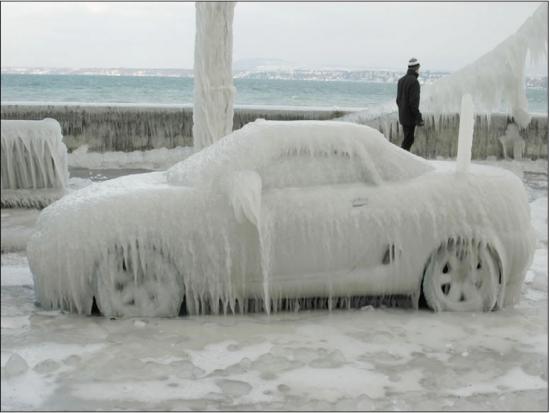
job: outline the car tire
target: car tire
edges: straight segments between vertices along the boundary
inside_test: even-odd
[[[499,258],[494,248],[487,244],[471,240],[451,239],[433,252],[426,265],[422,286],[424,297],[428,306],[435,311],[469,311],[473,312],[490,311],[494,309],[497,302],[501,277],[501,267]]]
[[[161,250],[153,246],[139,247],[134,246],[124,249],[119,244],[109,249],[105,258],[99,261],[96,270],[96,300],[98,309],[104,316],[113,317],[173,317],[178,316],[184,293],[183,285],[175,265]]]

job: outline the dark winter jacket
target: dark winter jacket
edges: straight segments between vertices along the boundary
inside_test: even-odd
[[[422,116],[419,110],[420,92],[420,85],[418,81],[418,74],[414,69],[409,69],[406,75],[399,79],[398,84],[396,102],[399,108],[399,122],[405,126],[410,126],[423,124]]]

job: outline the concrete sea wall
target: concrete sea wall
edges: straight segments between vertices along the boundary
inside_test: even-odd
[[[548,159],[548,116],[534,115],[526,129],[519,129],[511,117],[504,114],[493,114],[491,115],[476,115],[472,148],[472,159],[486,159],[490,157],[505,158]],[[456,157],[458,145],[458,135],[460,118],[458,114],[439,115],[429,114],[424,114],[425,123],[424,127],[417,127],[415,133],[415,142],[411,151],[426,158],[432,159],[437,157],[452,158]],[[389,114],[371,120],[363,121],[355,119],[356,122],[369,125],[380,130],[391,142],[400,145],[403,139],[403,133],[396,114]]]
[[[88,145],[90,151],[104,152],[109,151],[122,151],[145,150],[164,147],[171,148],[178,146],[191,146],[193,142],[192,133],[193,115],[191,106],[154,106],[116,105],[110,106],[88,105],[1,105],[1,119],[41,119],[49,117],[58,120],[63,130],[64,141],[70,152],[84,144]],[[277,120],[295,120],[312,119],[325,120],[340,117],[347,112],[327,110],[315,110],[287,109],[235,108],[234,129],[239,129],[244,125],[258,118]]]
[[[192,107],[186,106],[87,105],[62,105],[9,104],[1,106],[0,119],[32,119],[55,118],[61,125],[65,142],[70,152],[83,145],[88,145],[88,149],[95,152],[147,150],[164,147],[169,148],[192,145]],[[490,116],[478,115],[476,119],[472,152],[474,159],[483,159],[493,156],[499,158],[515,155],[533,159],[548,158],[548,116],[534,115],[527,129],[515,130],[511,117],[501,114],[494,114]],[[238,129],[247,123],[259,118],[274,120],[318,120],[341,119],[369,125],[378,129],[392,142],[400,144],[402,137],[402,131],[395,114],[384,115],[376,118],[363,119],[359,113],[332,109],[286,108],[253,108],[237,107],[234,116],[234,129]],[[459,119],[459,114],[441,115],[424,114],[426,125],[417,129],[413,152],[427,158],[456,156]]]

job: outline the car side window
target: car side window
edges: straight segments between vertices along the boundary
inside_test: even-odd
[[[365,167],[364,162],[356,155],[342,151],[334,150],[329,152],[325,151],[311,152],[293,150],[284,152],[275,157],[266,165],[257,169],[262,181],[262,185],[264,189],[292,187],[300,187],[357,183],[357,182],[374,183]]]

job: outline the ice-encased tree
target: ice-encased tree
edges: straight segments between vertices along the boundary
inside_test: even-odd
[[[426,112],[443,113],[459,112],[462,96],[466,94],[471,95],[477,109],[489,112],[499,108],[503,100],[517,124],[522,127],[526,127],[530,120],[525,89],[525,69],[528,53],[533,61],[547,59],[548,53],[548,3],[543,3],[537,9],[523,24],[515,33],[480,58],[449,76],[440,79],[433,84],[427,87],[422,97],[422,107]]]
[[[194,66],[194,97],[193,120],[193,136],[195,149],[199,150],[211,144],[232,131],[233,123],[233,104],[235,92],[232,74],[232,47],[233,39],[232,26],[235,2],[196,2],[196,28]]]

